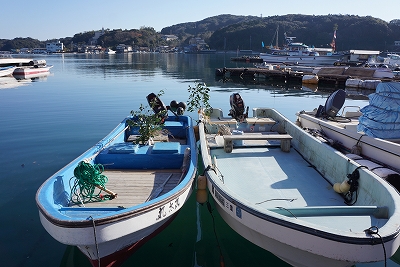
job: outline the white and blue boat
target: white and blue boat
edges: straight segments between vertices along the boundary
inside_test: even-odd
[[[130,120],[136,120],[133,116],[127,117],[103,139],[46,180],[37,192],[36,199],[41,223],[49,234],[58,241],[67,245],[76,246],[84,253],[94,266],[118,266],[141,245],[165,228],[176,216],[191,194],[197,166],[197,154],[191,117],[175,115],[165,118],[161,133],[152,145],[142,145],[132,142],[138,135],[138,128],[130,126]]]
[[[309,134],[275,110],[270,108],[253,108],[253,117],[249,117],[240,94],[232,94],[230,117],[224,117],[221,109],[213,109],[209,117],[200,116],[199,129],[201,150],[208,190],[212,197],[219,213],[228,225],[239,234],[251,242],[272,253],[293,266],[351,266],[357,263],[385,261],[395,253],[400,244],[400,196],[394,187],[369,170],[318,139]]]

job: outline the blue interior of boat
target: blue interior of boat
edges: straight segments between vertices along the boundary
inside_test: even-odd
[[[96,164],[102,164],[107,169],[171,169],[180,168],[182,164],[185,149],[188,147],[186,139],[188,129],[186,121],[177,121],[172,117],[164,122],[163,133],[167,133],[166,138],[173,141],[167,142],[157,142],[152,146],[140,145],[127,141],[130,135],[139,135],[138,127],[129,127],[125,132],[124,142],[117,142],[104,149],[96,156],[95,161]],[[182,145],[177,139],[185,140]]]
[[[184,152],[188,145],[182,145],[178,142],[158,142],[153,146],[142,146],[130,143],[117,143],[101,151],[97,156],[95,160],[95,164],[101,164],[108,169],[171,169],[180,168],[183,162]]]
[[[163,128],[166,133],[168,133],[168,136],[175,138],[186,138],[187,124],[187,123],[183,121],[179,121],[169,120],[164,122],[164,126]],[[130,135],[139,135],[139,127],[130,127],[129,129],[125,131],[125,141],[127,141]]]

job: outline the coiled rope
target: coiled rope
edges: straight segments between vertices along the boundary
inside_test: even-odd
[[[111,199],[111,195],[101,195],[102,190],[101,189],[105,189],[105,184],[108,182],[108,178],[101,173],[105,170],[102,164],[95,164],[93,165],[87,162],[81,161],[74,170],[75,180],[71,190],[71,202],[75,203],[75,204],[100,201]],[[95,193],[96,186],[101,190]]]

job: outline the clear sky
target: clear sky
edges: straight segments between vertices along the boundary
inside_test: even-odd
[[[138,29],[142,26],[152,27],[158,32],[164,27],[186,22],[194,22],[210,17],[223,14],[261,16],[266,17],[276,15],[296,14],[315,15],[342,14],[365,16],[370,16],[382,19],[388,22],[393,19],[400,19],[399,6],[399,0],[382,0],[378,1],[366,0],[310,0],[306,1],[292,0],[277,1],[263,0],[176,0],[170,1],[162,0],[120,0],[112,1],[76,0],[59,1],[39,0],[21,0],[17,1],[4,1],[1,6],[0,39],[12,39],[18,37],[29,37],[43,41],[51,39],[70,37],[77,33],[102,29]]]

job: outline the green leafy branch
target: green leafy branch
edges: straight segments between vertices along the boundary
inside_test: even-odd
[[[166,116],[167,111],[165,110],[157,114],[154,113],[153,108],[156,104],[155,101],[151,101],[150,106],[145,106],[141,104],[138,111],[131,110],[131,114],[133,117],[133,119],[129,120],[128,123],[131,127],[139,127],[138,131],[140,135],[135,141],[136,144],[148,144],[149,140],[153,138],[161,133],[164,125],[164,120]],[[159,97],[165,92],[161,90],[157,96]]]
[[[188,106],[187,110],[191,112],[197,112],[201,109],[203,109],[205,115],[209,116],[212,110],[212,108],[210,104],[209,105],[210,96],[209,94],[210,90],[206,85],[205,83],[195,83],[195,86],[193,87],[189,85],[188,91],[189,93],[188,103],[187,106]]]

